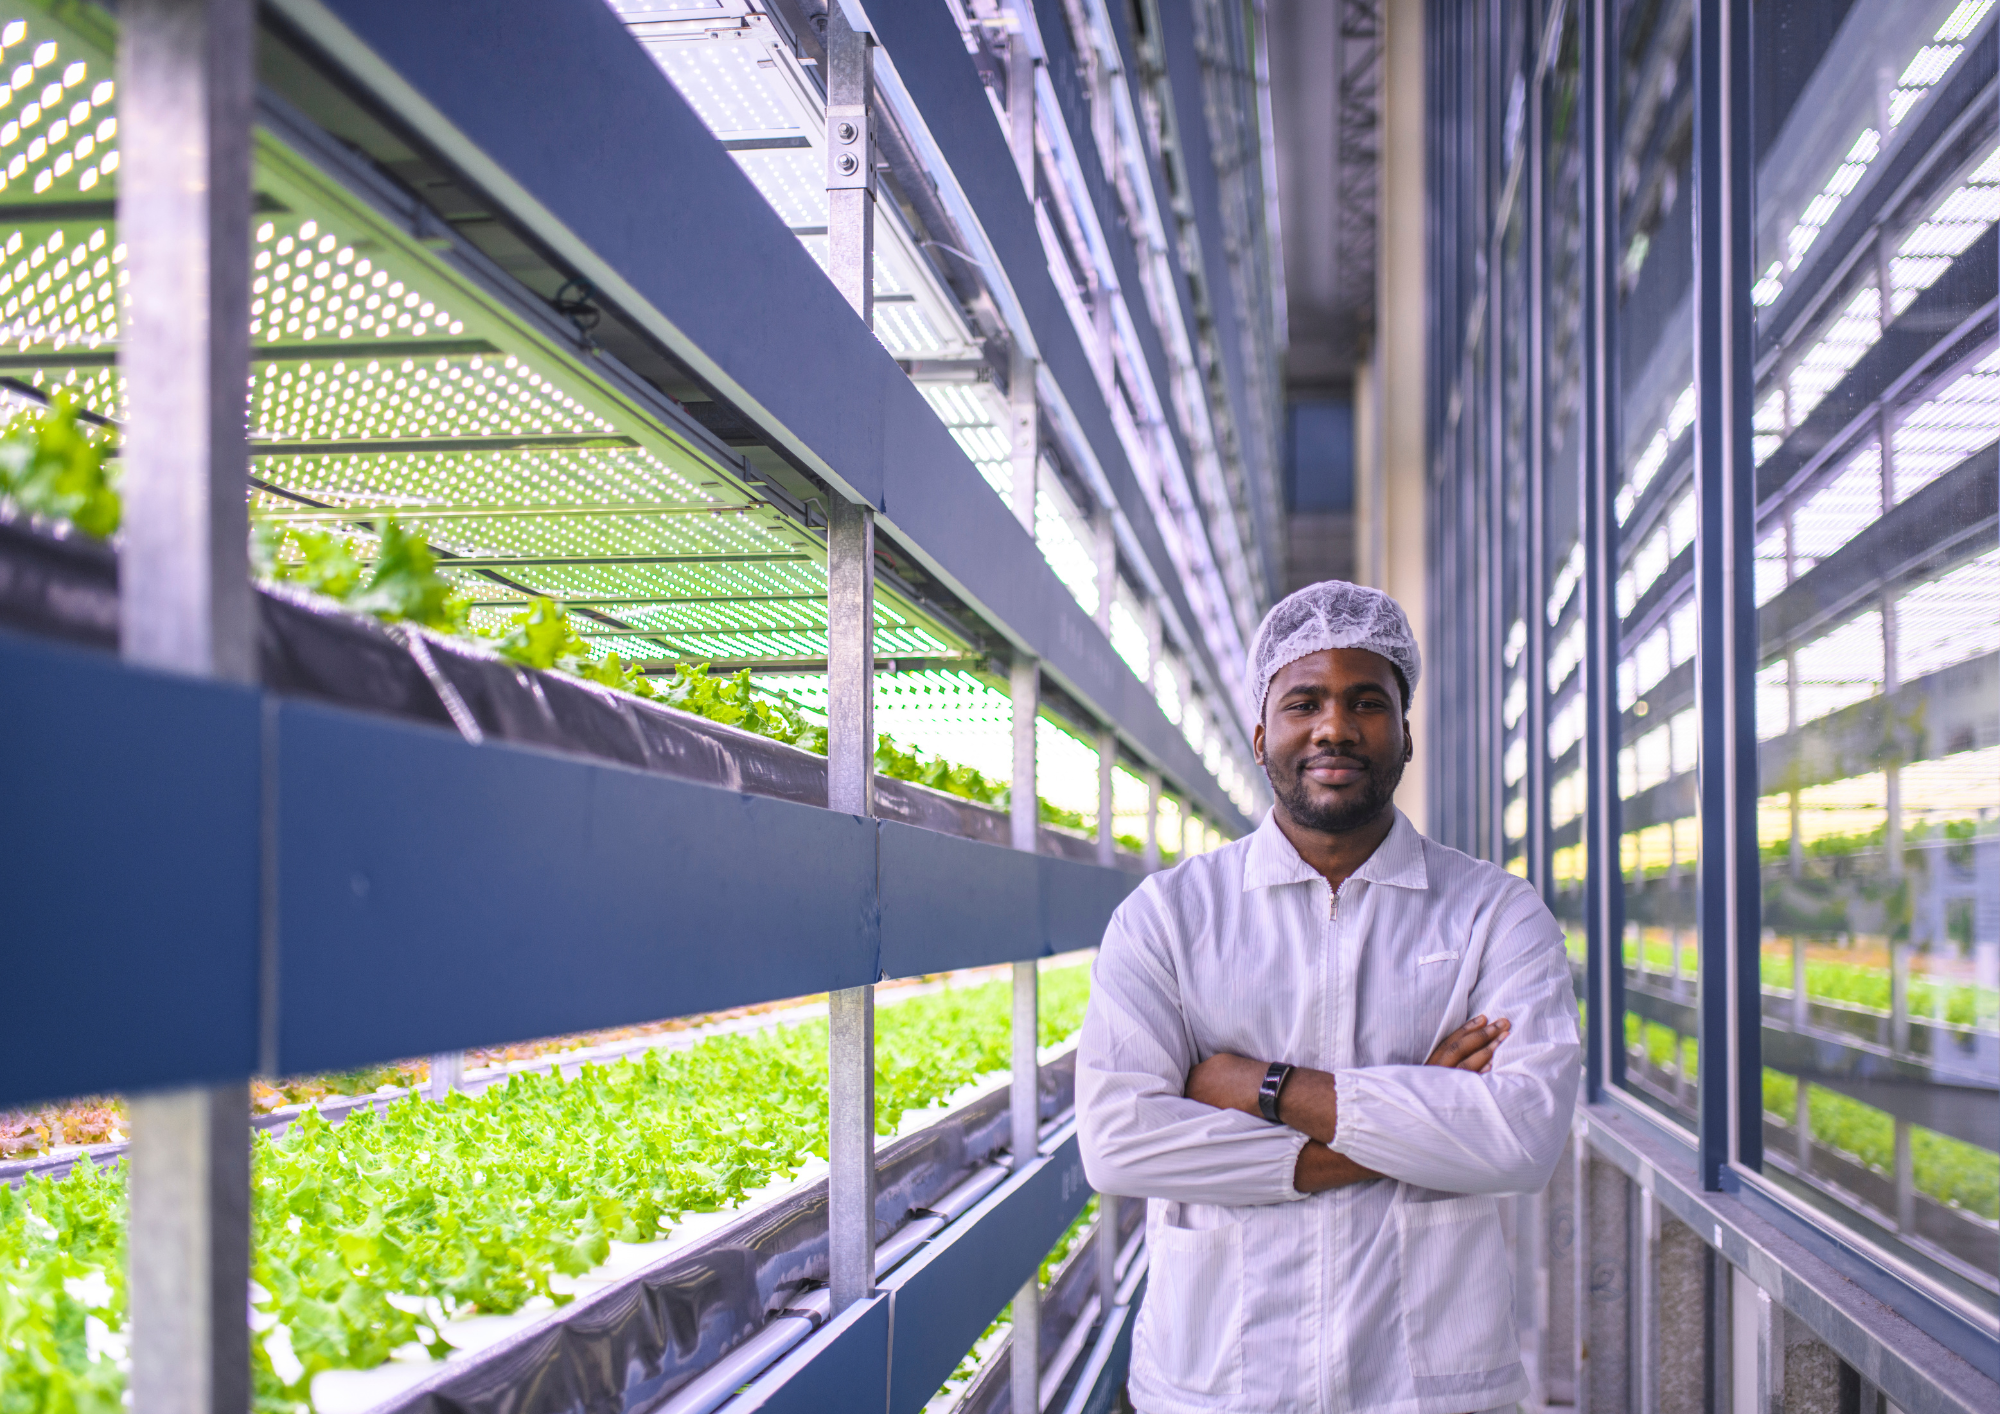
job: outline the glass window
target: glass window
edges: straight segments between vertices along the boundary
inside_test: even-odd
[[[1695,871],[1699,845],[1695,806],[1693,383],[1692,52],[1687,9],[1669,6],[1633,6],[1616,35],[1614,145],[1619,156],[1609,261],[1617,345],[1609,401],[1612,459],[1608,474],[1617,553],[1615,592],[1618,650],[1608,708],[1616,714],[1614,786],[1621,800],[1622,937],[1613,944],[1622,955],[1625,1012],[1613,1025],[1622,1030],[1625,1083],[1631,1093],[1692,1128],[1697,1110]]]
[[[1756,6],[1756,385],[1759,839],[1761,858],[1765,1174],[1991,1308],[2000,1282],[2000,830],[2000,557],[1993,528],[2000,368],[1991,322],[1974,318],[1993,299],[2000,162],[1990,75],[1966,59],[1996,21],[1990,0],[1912,0],[1892,5]]]

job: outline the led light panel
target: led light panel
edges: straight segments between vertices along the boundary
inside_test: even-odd
[[[498,628],[534,594],[572,602],[578,627],[595,648],[639,660],[822,664],[826,656],[824,547],[773,508],[752,499],[718,453],[672,429],[586,371],[565,339],[523,319],[266,132],[258,140],[251,276],[253,362],[246,400],[255,521],[268,526],[350,535],[364,556],[391,515],[418,532],[437,550],[443,571],[471,601],[474,627]],[[0,185],[0,375],[15,380],[14,404],[67,388],[94,414],[120,421],[123,393],[115,365],[125,258],[115,227],[116,93],[107,56],[54,21],[40,17],[0,24],[0,152],[11,170]],[[885,591],[878,600],[878,654],[950,658],[966,648]]]

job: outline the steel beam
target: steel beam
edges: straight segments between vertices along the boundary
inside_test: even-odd
[[[1162,856],[1159,835],[1159,810],[1162,793],[1162,780],[1159,771],[1149,769],[1145,775],[1147,801],[1143,847],[1143,859],[1148,872],[1161,868]]]
[[[132,1345],[131,1396],[134,1408],[149,1414],[244,1414],[250,1407],[250,1342],[248,1322],[250,1199],[249,1095],[247,1081],[210,1088],[176,1090],[133,1096],[128,1102],[131,1127],[128,1263]],[[130,8],[126,8],[126,36],[134,37]]]
[[[845,7],[837,4],[828,7],[825,35],[827,50],[826,81],[828,240],[828,276],[864,322],[873,325],[874,176],[872,35],[851,29]]]
[[[1105,727],[1098,734],[1098,778],[1099,792],[1097,822],[1097,858],[1099,863],[1108,867],[1115,864],[1114,793],[1118,738],[1114,730]],[[1109,1297],[1105,1308],[1109,1309]]]
[[[1034,961],[1014,963],[1013,988],[1011,1122],[1014,1166],[1018,1169],[1035,1158],[1039,1122],[1037,1096],[1039,1080],[1038,1052],[1038,974]],[[1013,849],[1035,854],[1039,843],[1039,803],[1036,774],[1036,727],[1039,715],[1039,666],[1033,659],[1018,659],[1011,668],[1013,769],[1010,797],[1010,835]]]
[[[863,816],[873,815],[874,511],[836,494],[828,499],[828,807]],[[835,1315],[873,1295],[875,1274],[874,1001],[872,984],[830,995],[830,1295]],[[873,249],[872,36],[852,30],[845,7],[835,4],[826,12],[827,192],[829,207],[829,276],[865,324],[872,319]]]
[[[1010,1113],[1012,1166],[1019,1173],[1039,1158],[1039,1060],[1038,965],[1032,960],[1012,964],[1012,998]],[[1040,669],[1034,658],[1018,657],[1011,667],[1013,769],[1010,796],[1011,841],[1016,851],[1037,852],[1039,841],[1039,800],[1037,776],[1036,730],[1039,718]],[[1037,1271],[1031,1270],[1012,1301],[1011,1414],[1040,1414],[1039,1381],[1040,1292]]]
[[[177,672],[249,684],[255,677],[253,614],[248,568],[243,392],[248,380],[248,302],[253,7],[245,0],[134,0],[120,8],[119,82],[124,153],[117,210],[130,275],[128,329],[121,357],[128,407],[120,640],[125,659]],[[250,1191],[247,1083],[132,1096],[129,1279],[132,1344],[131,1399],[145,1414],[243,1414],[251,1400],[248,1323]]]
[[[830,508],[828,535],[828,807],[864,817],[873,814],[873,511],[836,497]],[[835,1313],[870,1296],[874,1288],[875,1205],[873,988],[866,985],[831,994],[830,1091],[831,1286]]]
[[[832,1309],[837,1314],[873,1295],[875,1259],[874,1048],[874,993],[871,984],[832,992],[829,997],[830,1019],[830,1278]]]

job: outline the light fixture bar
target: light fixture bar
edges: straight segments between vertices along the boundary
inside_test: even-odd
[[[606,609],[685,605],[762,604],[784,602],[824,602],[825,594],[775,594],[758,595],[655,597],[651,596],[578,598],[562,597],[562,602],[571,609]],[[467,607],[477,609],[517,609],[523,607],[524,599],[470,601]]]
[[[252,364],[337,360],[348,362],[413,358],[462,357],[472,355],[498,355],[501,351],[485,339],[470,339],[373,341],[330,344],[266,345],[251,348]],[[98,368],[115,366],[118,361],[117,345],[102,345],[98,347],[40,351],[0,350],[0,370],[62,368]]]
[[[750,552],[746,553],[707,553],[640,555],[518,556],[440,556],[440,567],[454,569],[501,569],[506,568],[636,566],[726,563],[808,563],[814,558],[802,553]]]
[[[781,674],[824,674],[827,667],[825,657],[796,657],[727,658],[699,656],[713,675],[737,672],[747,668],[756,673]],[[914,656],[878,657],[874,659],[875,671],[894,674],[924,671],[957,671],[965,669],[968,663],[978,661],[980,654]],[[648,660],[634,660],[629,665],[650,676],[668,674],[677,670],[679,659]]]
[[[506,436],[373,439],[313,441],[261,441],[253,437],[249,449],[252,456],[299,456],[330,455],[494,453],[540,451],[633,449],[641,445],[632,437],[615,434],[563,434]]]
[[[618,636],[626,634],[641,636],[661,636],[685,638],[724,637],[782,633],[811,633],[824,634],[828,628],[827,623],[799,623],[750,625],[731,627],[703,628],[672,627],[616,629],[578,629],[580,636]],[[878,628],[906,628],[910,625],[878,625]]]
[[[600,517],[675,515],[738,515],[763,508],[747,505],[680,504],[512,506],[443,505],[437,506],[378,504],[327,507],[251,508],[253,520],[290,523],[329,523],[396,518],[403,520]]]

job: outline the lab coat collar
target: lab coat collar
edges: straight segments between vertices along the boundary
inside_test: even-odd
[[[1429,888],[1422,837],[1400,809],[1396,809],[1393,827],[1374,853],[1350,876],[1357,881],[1418,890]],[[1244,869],[1243,891],[1322,879],[1322,875],[1304,860],[1276,823],[1274,811],[1268,811],[1251,839]]]

